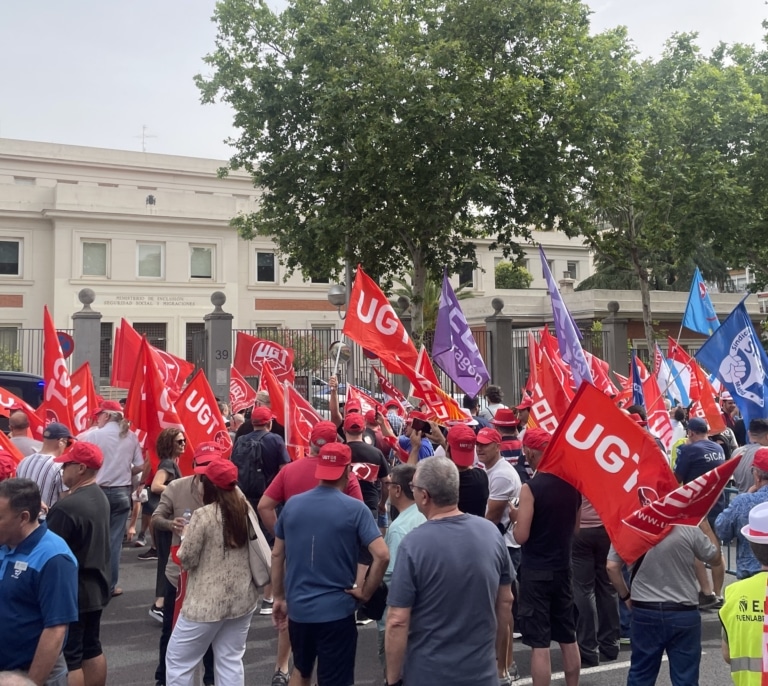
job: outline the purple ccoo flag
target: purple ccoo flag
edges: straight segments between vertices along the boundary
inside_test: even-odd
[[[539,245],[543,273],[551,300],[556,335],[562,359],[569,365],[577,390],[583,380],[594,384],[589,366],[584,355],[580,342],[580,333],[574,322],[572,317],[565,304],[549,268],[543,248]]]
[[[490,376],[478,349],[469,326],[449,281],[447,274],[444,275],[432,351],[432,359],[468,396],[476,397],[483,386],[490,380]]]

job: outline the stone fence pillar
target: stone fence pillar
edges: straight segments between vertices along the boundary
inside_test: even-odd
[[[94,385],[98,391],[100,384],[101,348],[101,324],[102,314],[90,308],[95,299],[95,292],[89,288],[83,288],[78,292],[78,297],[83,306],[81,310],[72,314],[74,347],[72,358],[72,371],[76,370],[85,362],[89,362]]]
[[[628,342],[628,320],[617,316],[621,305],[616,301],[609,301],[607,305],[610,314],[602,322],[605,343],[604,358],[614,372],[624,375],[628,374],[629,365]]]
[[[226,295],[220,291],[216,291],[211,296],[211,302],[214,306],[214,311],[204,316],[206,338],[205,363],[204,372],[215,395],[222,400],[229,402],[229,390],[230,368],[233,362],[232,337],[232,329],[233,315],[224,311],[222,307],[226,301]]]
[[[485,319],[486,329],[489,333],[491,342],[490,349],[490,359],[486,359],[491,377],[491,383],[500,386],[508,400],[516,392],[514,368],[512,361],[512,325],[513,319],[511,315],[503,314],[504,301],[500,298],[493,298],[491,304],[495,312]]]

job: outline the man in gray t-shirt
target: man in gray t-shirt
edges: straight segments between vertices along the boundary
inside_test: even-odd
[[[768,447],[768,419],[759,418],[750,420],[748,430],[748,435],[750,443],[737,449],[733,454],[731,459],[742,456],[740,461],[733,474],[733,478],[734,484],[740,493],[745,493],[753,486],[754,480],[752,472],[752,468],[755,452],[762,447]]]
[[[400,544],[389,590],[385,641],[387,681],[391,686],[401,683],[422,686],[436,686],[449,683],[455,686],[498,686],[495,645],[499,637],[498,627],[506,628],[510,613],[512,601],[509,557],[503,539],[490,521],[460,512],[457,507],[459,478],[456,466],[447,458],[431,457],[420,462],[411,484],[417,507],[429,520],[406,535]]]
[[[622,562],[612,545],[608,555],[607,572],[621,599],[632,611],[631,640],[632,645],[631,664],[627,682],[639,686],[656,684],[664,651],[668,656],[672,684],[699,684],[699,667],[701,652],[701,620],[698,608],[698,587],[694,567],[694,558],[715,567],[722,565],[722,556],[706,534],[698,527],[675,525],[669,535],[635,562],[631,570],[631,592],[627,587],[621,572]]]

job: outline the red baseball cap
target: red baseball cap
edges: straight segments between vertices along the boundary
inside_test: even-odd
[[[223,490],[233,490],[237,484],[238,474],[238,469],[230,460],[224,459],[214,459],[206,464],[196,466],[194,470],[195,474],[204,474],[214,485]]]
[[[215,459],[219,459],[223,457],[223,453],[220,444],[211,441],[198,444],[193,453],[193,459],[197,467],[200,466],[206,465]]]
[[[345,413],[355,412],[362,413],[362,406],[360,400],[352,398],[346,401],[343,408]]]
[[[764,472],[768,472],[768,448],[762,447],[755,451],[754,456],[753,462],[753,466],[757,469]]]
[[[320,447],[328,443],[335,443],[338,439],[337,427],[333,422],[327,421],[321,421],[313,426],[311,433],[310,440],[311,444]]]
[[[351,462],[351,449],[346,444],[340,443],[328,443],[320,448],[318,459],[318,463],[315,470],[315,478],[320,480],[335,481],[341,478],[346,468]]]
[[[124,409],[122,405],[118,402],[113,400],[107,400],[102,402],[100,408],[100,412],[116,412],[123,413]]]
[[[357,433],[362,432],[366,425],[364,417],[358,413],[353,413],[353,414],[345,416],[343,426],[345,432]]]
[[[450,457],[457,466],[465,467],[469,467],[473,465],[475,461],[475,446],[477,441],[477,437],[472,428],[465,424],[461,423],[457,423],[449,428],[447,435],[447,441],[450,448]]]
[[[526,395],[521,401],[514,409],[518,410],[522,410],[531,408],[533,403],[531,397]]]
[[[374,410],[368,410],[365,414],[365,419],[366,423],[371,424],[375,424],[376,422],[376,411]]]
[[[103,454],[101,448],[94,444],[83,441],[74,442],[72,448],[52,461],[63,464],[72,463],[82,464],[89,468],[99,470],[103,464]]]
[[[477,443],[485,445],[495,443],[499,444],[503,441],[501,435],[496,429],[485,427],[478,432],[477,439]]]
[[[264,406],[257,406],[259,407],[254,407],[251,413],[251,421],[253,425],[267,425],[274,417],[271,408]]]
[[[539,428],[534,428],[525,430],[522,440],[523,446],[538,451],[544,451],[549,444],[552,437],[550,433],[543,429]]]

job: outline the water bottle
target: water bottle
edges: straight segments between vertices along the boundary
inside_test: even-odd
[[[188,508],[183,511],[182,517],[185,521],[185,525],[189,525],[189,524],[191,520],[192,513],[191,509]]]

